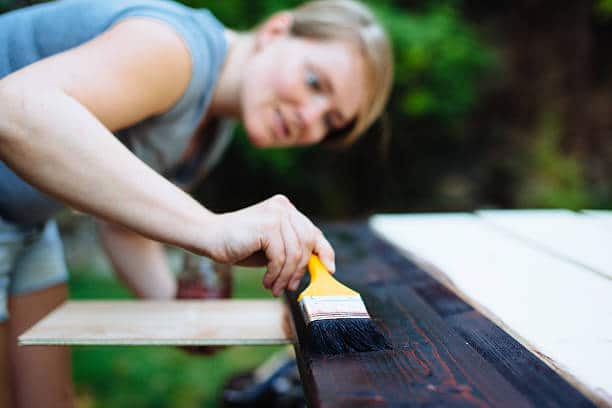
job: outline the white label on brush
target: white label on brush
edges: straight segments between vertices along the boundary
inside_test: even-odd
[[[360,296],[304,296],[300,302],[300,306],[306,325],[317,320],[330,319],[353,318],[370,318],[370,317]]]

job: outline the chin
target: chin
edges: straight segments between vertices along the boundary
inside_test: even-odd
[[[244,127],[250,142],[254,147],[263,148],[270,147],[274,141],[270,133],[270,129],[266,125],[264,121],[264,115],[260,114],[261,115],[253,114],[256,112],[251,112],[251,114],[246,117],[244,121]]]
[[[246,131],[248,139],[253,146],[260,148],[264,148],[268,146],[269,145],[269,141],[264,132],[260,130],[255,130],[251,131],[250,129],[246,129]]]

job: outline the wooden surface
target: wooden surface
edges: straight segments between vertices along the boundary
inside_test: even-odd
[[[288,296],[299,340],[296,346],[296,353],[309,406],[317,407],[476,406],[502,406],[513,407],[536,406],[593,406],[590,401],[519,343],[459,297],[389,244],[376,236],[366,223],[329,224],[324,230],[335,248],[339,279],[360,292],[374,321],[390,338],[394,349],[386,351],[328,356],[312,354],[304,340],[305,328],[295,301],[295,293]]]
[[[596,210],[584,210],[580,213],[587,216],[593,220],[598,225],[604,228],[609,231],[612,231],[612,211]]]
[[[19,338],[20,345],[38,345],[42,344],[61,345],[210,345],[283,344],[291,342],[291,336],[283,331],[284,304],[275,300],[230,300],[118,301],[107,301],[70,301],[61,306],[38,323]]]
[[[576,264],[612,280],[612,228],[603,228],[604,222],[600,219],[567,210],[520,210],[518,211],[480,211],[476,214],[486,222],[496,227],[501,232],[505,232],[533,247],[549,253],[554,256]]]
[[[461,297],[490,318],[593,400],[603,404],[612,404],[612,340],[612,281],[607,275],[610,266],[601,261],[609,257],[612,238],[604,228],[595,229],[589,221],[574,218],[583,215],[562,211],[536,213],[422,214],[373,217],[371,224],[376,231],[402,249],[405,254],[431,272]],[[572,249],[571,241],[576,242],[576,247]],[[463,327],[454,327],[460,332]]]

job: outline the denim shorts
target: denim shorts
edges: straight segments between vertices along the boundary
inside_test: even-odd
[[[0,322],[8,320],[8,312],[7,303],[10,296],[30,293],[39,290],[45,289],[68,280],[68,274],[64,256],[63,247],[55,221],[50,221],[38,226],[27,226],[17,225],[0,218]]]

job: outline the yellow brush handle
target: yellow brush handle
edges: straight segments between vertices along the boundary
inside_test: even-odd
[[[308,268],[310,276],[310,283],[306,289],[298,296],[298,302],[305,296],[359,296],[358,292],[351,289],[337,281],[328,271],[317,256],[313,254],[309,259]]]

